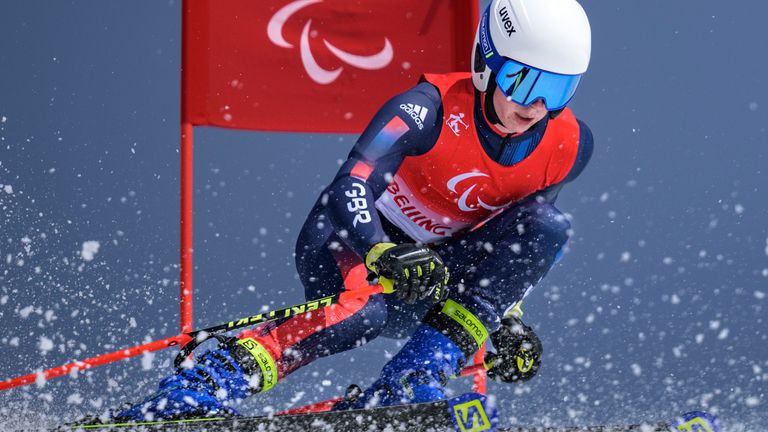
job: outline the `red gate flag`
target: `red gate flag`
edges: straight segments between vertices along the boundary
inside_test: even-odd
[[[183,53],[182,122],[191,124],[257,130],[332,132],[360,132],[378,108],[388,99],[414,85],[423,72],[469,71],[471,51],[478,14],[478,0],[185,0],[183,4]]]

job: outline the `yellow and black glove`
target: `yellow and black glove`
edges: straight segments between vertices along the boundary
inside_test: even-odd
[[[429,299],[435,302],[439,302],[447,298],[448,271],[439,255],[434,251],[426,247],[413,244],[406,244],[396,245],[392,243],[378,243],[372,247],[366,256],[366,267],[379,277],[379,282],[385,288],[385,292],[395,292],[397,296],[405,302],[411,304],[418,300]]]
[[[518,313],[512,313],[503,318],[501,327],[491,335],[491,340],[497,352],[487,352],[484,361],[487,371],[487,376],[495,381],[507,383],[514,383],[528,380],[535,376],[540,367],[543,350],[542,343],[531,327],[525,325],[520,319],[521,311],[516,306]]]

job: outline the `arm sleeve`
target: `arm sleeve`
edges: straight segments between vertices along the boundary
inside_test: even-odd
[[[580,131],[579,146],[576,159],[571,170],[562,183],[569,183],[578,177],[587,165],[592,155],[594,147],[594,142],[592,133],[590,129],[585,123],[577,119]]]
[[[374,202],[384,191],[406,156],[423,154],[433,147],[439,135],[442,124],[442,111],[441,100],[438,90],[429,83],[423,82],[386,102],[374,117],[358,140],[327,190],[328,199],[326,205],[329,217],[335,231],[356,254],[363,258],[374,244],[387,240]]]
[[[576,159],[569,173],[562,181],[539,192],[537,196],[547,202],[554,203],[560,191],[564,185],[576,179],[586,167],[591,158],[594,148],[594,144],[592,132],[586,124],[580,120],[577,120],[579,125],[580,134],[579,139],[579,147],[577,153]]]

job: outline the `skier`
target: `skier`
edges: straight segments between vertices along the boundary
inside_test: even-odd
[[[560,190],[580,174],[590,158],[594,142],[589,128],[566,107],[589,63],[592,37],[586,13],[575,0],[493,0],[482,16],[476,32],[471,73],[425,74],[417,85],[384,104],[361,135],[339,172],[317,201],[298,236],[295,263],[308,298],[318,298],[354,288],[354,274],[377,278],[392,294],[379,294],[256,327],[233,338],[219,338],[220,346],[199,356],[192,367],[184,368],[161,381],[158,393],[115,414],[117,419],[138,421],[236,413],[231,402],[269,389],[295,370],[321,357],[352,349],[378,336],[410,338],[385,367],[373,385],[365,391],[351,391],[334,409],[347,409],[444,399],[445,380],[456,375],[490,337],[496,352],[488,356],[489,377],[509,383],[529,379],[539,368],[542,347],[534,332],[520,320],[519,303],[559,259],[568,243],[570,223],[554,204]]]

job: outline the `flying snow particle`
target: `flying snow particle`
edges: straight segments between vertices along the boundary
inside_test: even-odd
[[[681,345],[679,346],[677,346],[673,347],[673,355],[677,358],[681,358],[683,354],[683,348],[685,348]]]
[[[193,368],[195,364],[194,361],[189,358],[187,358],[181,363],[180,367],[183,369],[191,369]]]
[[[631,365],[632,371],[632,373],[636,376],[641,376],[642,372],[642,368],[637,364],[636,363]]]
[[[142,369],[145,370],[152,370],[153,368],[153,362],[155,355],[153,352],[145,352],[142,356],[141,361]]]
[[[26,318],[33,312],[34,308],[34,307],[30,305],[19,310],[19,314],[22,318]]]
[[[191,406],[195,407],[199,406],[199,402],[190,396],[185,396],[182,398],[184,402]]]
[[[761,300],[765,298],[766,296],[766,294],[762,291],[757,290],[755,291],[754,292],[754,297],[757,299]]]
[[[50,351],[54,349],[54,344],[52,340],[44,336],[40,336],[39,347],[40,350],[45,353]]]
[[[305,394],[305,392],[301,391],[298,392],[297,391],[291,399],[291,403],[294,404],[300,400],[301,399],[302,399]]]
[[[35,381],[36,385],[38,388],[42,388],[46,383],[45,375],[44,375],[42,371],[40,371],[36,373],[36,377]]]
[[[98,252],[101,244],[97,241],[87,241],[82,243],[82,249],[80,253],[83,260],[86,261],[93,261],[94,257]]]
[[[11,185],[4,185],[3,188],[4,192],[8,194],[13,194],[13,189]],[[767,249],[768,251],[768,246]]]
[[[766,243],[765,254],[768,255],[768,238],[766,238]]]
[[[7,121],[7,117],[6,116],[2,116],[1,118],[0,116],[0,123],[5,123]]]
[[[753,102],[749,103],[749,109],[754,112],[755,110],[756,112],[759,106],[756,102]]]
[[[84,400],[82,396],[78,393],[73,393],[68,396],[66,400],[67,403],[70,404],[78,405],[82,404],[83,400]]]
[[[736,214],[741,214],[744,212],[744,208],[743,205],[739,204],[736,204],[734,207],[734,212],[735,210]]]
[[[759,398],[754,396],[750,396],[750,397],[745,398],[745,404],[749,407],[754,407],[760,404],[760,400]]]
[[[631,256],[630,252],[624,251],[621,255],[620,261],[623,262],[627,262],[630,260]]]

